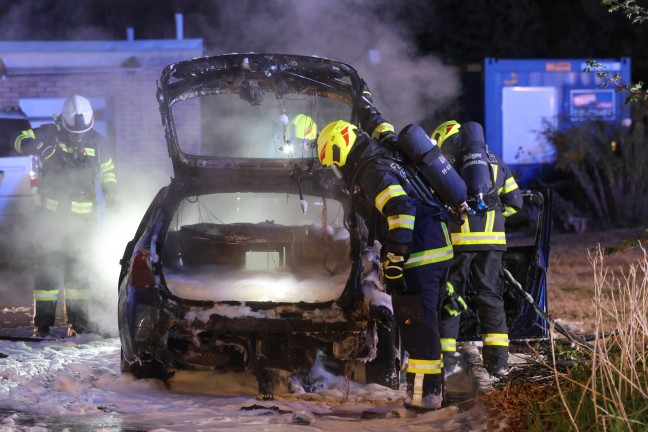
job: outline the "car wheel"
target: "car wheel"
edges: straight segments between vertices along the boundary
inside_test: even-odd
[[[124,357],[123,350],[122,348],[120,359],[121,373],[130,373],[139,379],[157,379],[167,382],[175,373],[175,372],[167,368],[159,361],[152,359],[143,359],[139,362],[128,363]]]

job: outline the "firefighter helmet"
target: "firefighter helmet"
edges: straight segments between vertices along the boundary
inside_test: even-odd
[[[459,123],[453,120],[449,120],[439,125],[433,132],[430,137],[432,139],[436,141],[438,147],[441,147],[444,141],[449,137],[456,134],[459,130],[461,126]]]
[[[298,114],[292,121],[295,131],[295,138],[302,140],[306,140],[313,141],[317,136],[317,125],[310,116],[303,114]]]
[[[85,97],[75,94],[66,99],[63,105],[61,113],[63,127],[68,131],[74,133],[82,133],[86,132],[92,128],[94,124],[94,119],[93,110],[89,101]]]
[[[318,146],[318,156],[321,163],[326,166],[336,165],[339,166],[344,166],[348,155],[352,148],[357,136],[357,127],[343,120],[339,120],[330,123],[323,128],[317,140]]]

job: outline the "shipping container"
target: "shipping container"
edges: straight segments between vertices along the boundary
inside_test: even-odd
[[[613,86],[604,87],[594,71],[582,72],[588,67],[586,59],[508,59],[486,58],[484,62],[485,124],[486,139],[491,151],[499,156],[515,173],[521,186],[531,185],[536,175],[556,160],[555,148],[541,135],[549,126],[560,129],[574,123],[598,119],[618,126],[630,124],[629,106],[625,102],[626,92],[617,92]],[[620,74],[622,83],[630,83],[630,58],[596,60],[603,65],[602,71],[608,72],[610,77]]]

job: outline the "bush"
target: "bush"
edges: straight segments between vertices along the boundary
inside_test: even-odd
[[[574,124],[558,129],[548,126],[543,132],[544,137],[555,146],[557,155],[555,170],[563,173],[563,178],[551,184],[559,195],[570,202],[590,220],[590,224],[602,228],[635,226],[644,222],[648,207],[648,145],[646,125],[647,114],[646,105],[633,105],[633,124],[631,128],[615,127],[602,121],[593,121]],[[565,181],[565,174],[569,181]]]

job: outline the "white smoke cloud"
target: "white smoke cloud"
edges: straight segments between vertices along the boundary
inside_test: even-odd
[[[345,62],[356,68],[372,90],[377,107],[397,128],[431,117],[448,102],[457,97],[459,90],[459,80],[457,74],[437,57],[416,55],[417,46],[412,32],[390,14],[378,14],[393,6],[389,2],[365,0],[342,1],[288,0],[271,0],[263,2],[244,1],[216,3],[210,13],[218,18],[213,21],[185,10],[187,24],[199,27],[192,30],[202,35],[210,55],[237,52],[255,52],[315,55]],[[411,1],[409,7],[416,10]]]
[[[459,79],[455,72],[437,57],[417,55],[417,44],[410,29],[394,18],[389,8],[396,7],[385,0],[332,0],[328,1],[306,0],[239,0],[202,3],[200,12],[188,6],[184,9],[186,37],[200,37],[204,39],[208,55],[238,52],[255,52],[315,55],[345,62],[356,68],[372,90],[376,106],[398,129],[409,123],[431,118],[459,94]],[[102,328],[114,328],[116,317],[116,298],[119,261],[127,241],[131,239],[146,208],[160,186],[168,183],[168,176],[162,175],[145,185],[140,177],[138,182],[127,181],[137,172],[121,172],[120,185],[129,185],[122,195],[127,198],[119,218],[106,221],[101,232],[105,235],[91,255],[96,269],[94,290],[93,319],[102,321]],[[38,20],[29,7],[16,3],[0,18],[0,26],[6,29],[12,28],[11,40],[49,40],[46,25],[34,30],[35,25],[21,27],[14,24]],[[83,24],[82,16],[76,15],[75,25],[62,32],[70,40],[105,40],[108,32]],[[407,5],[415,10],[414,3],[424,4],[424,0],[411,0]],[[10,286],[1,290],[5,294],[16,287]],[[169,16],[168,26],[174,26],[173,16]],[[164,147],[156,146],[156,151],[165,152]],[[141,192],[135,189],[144,186]]]

